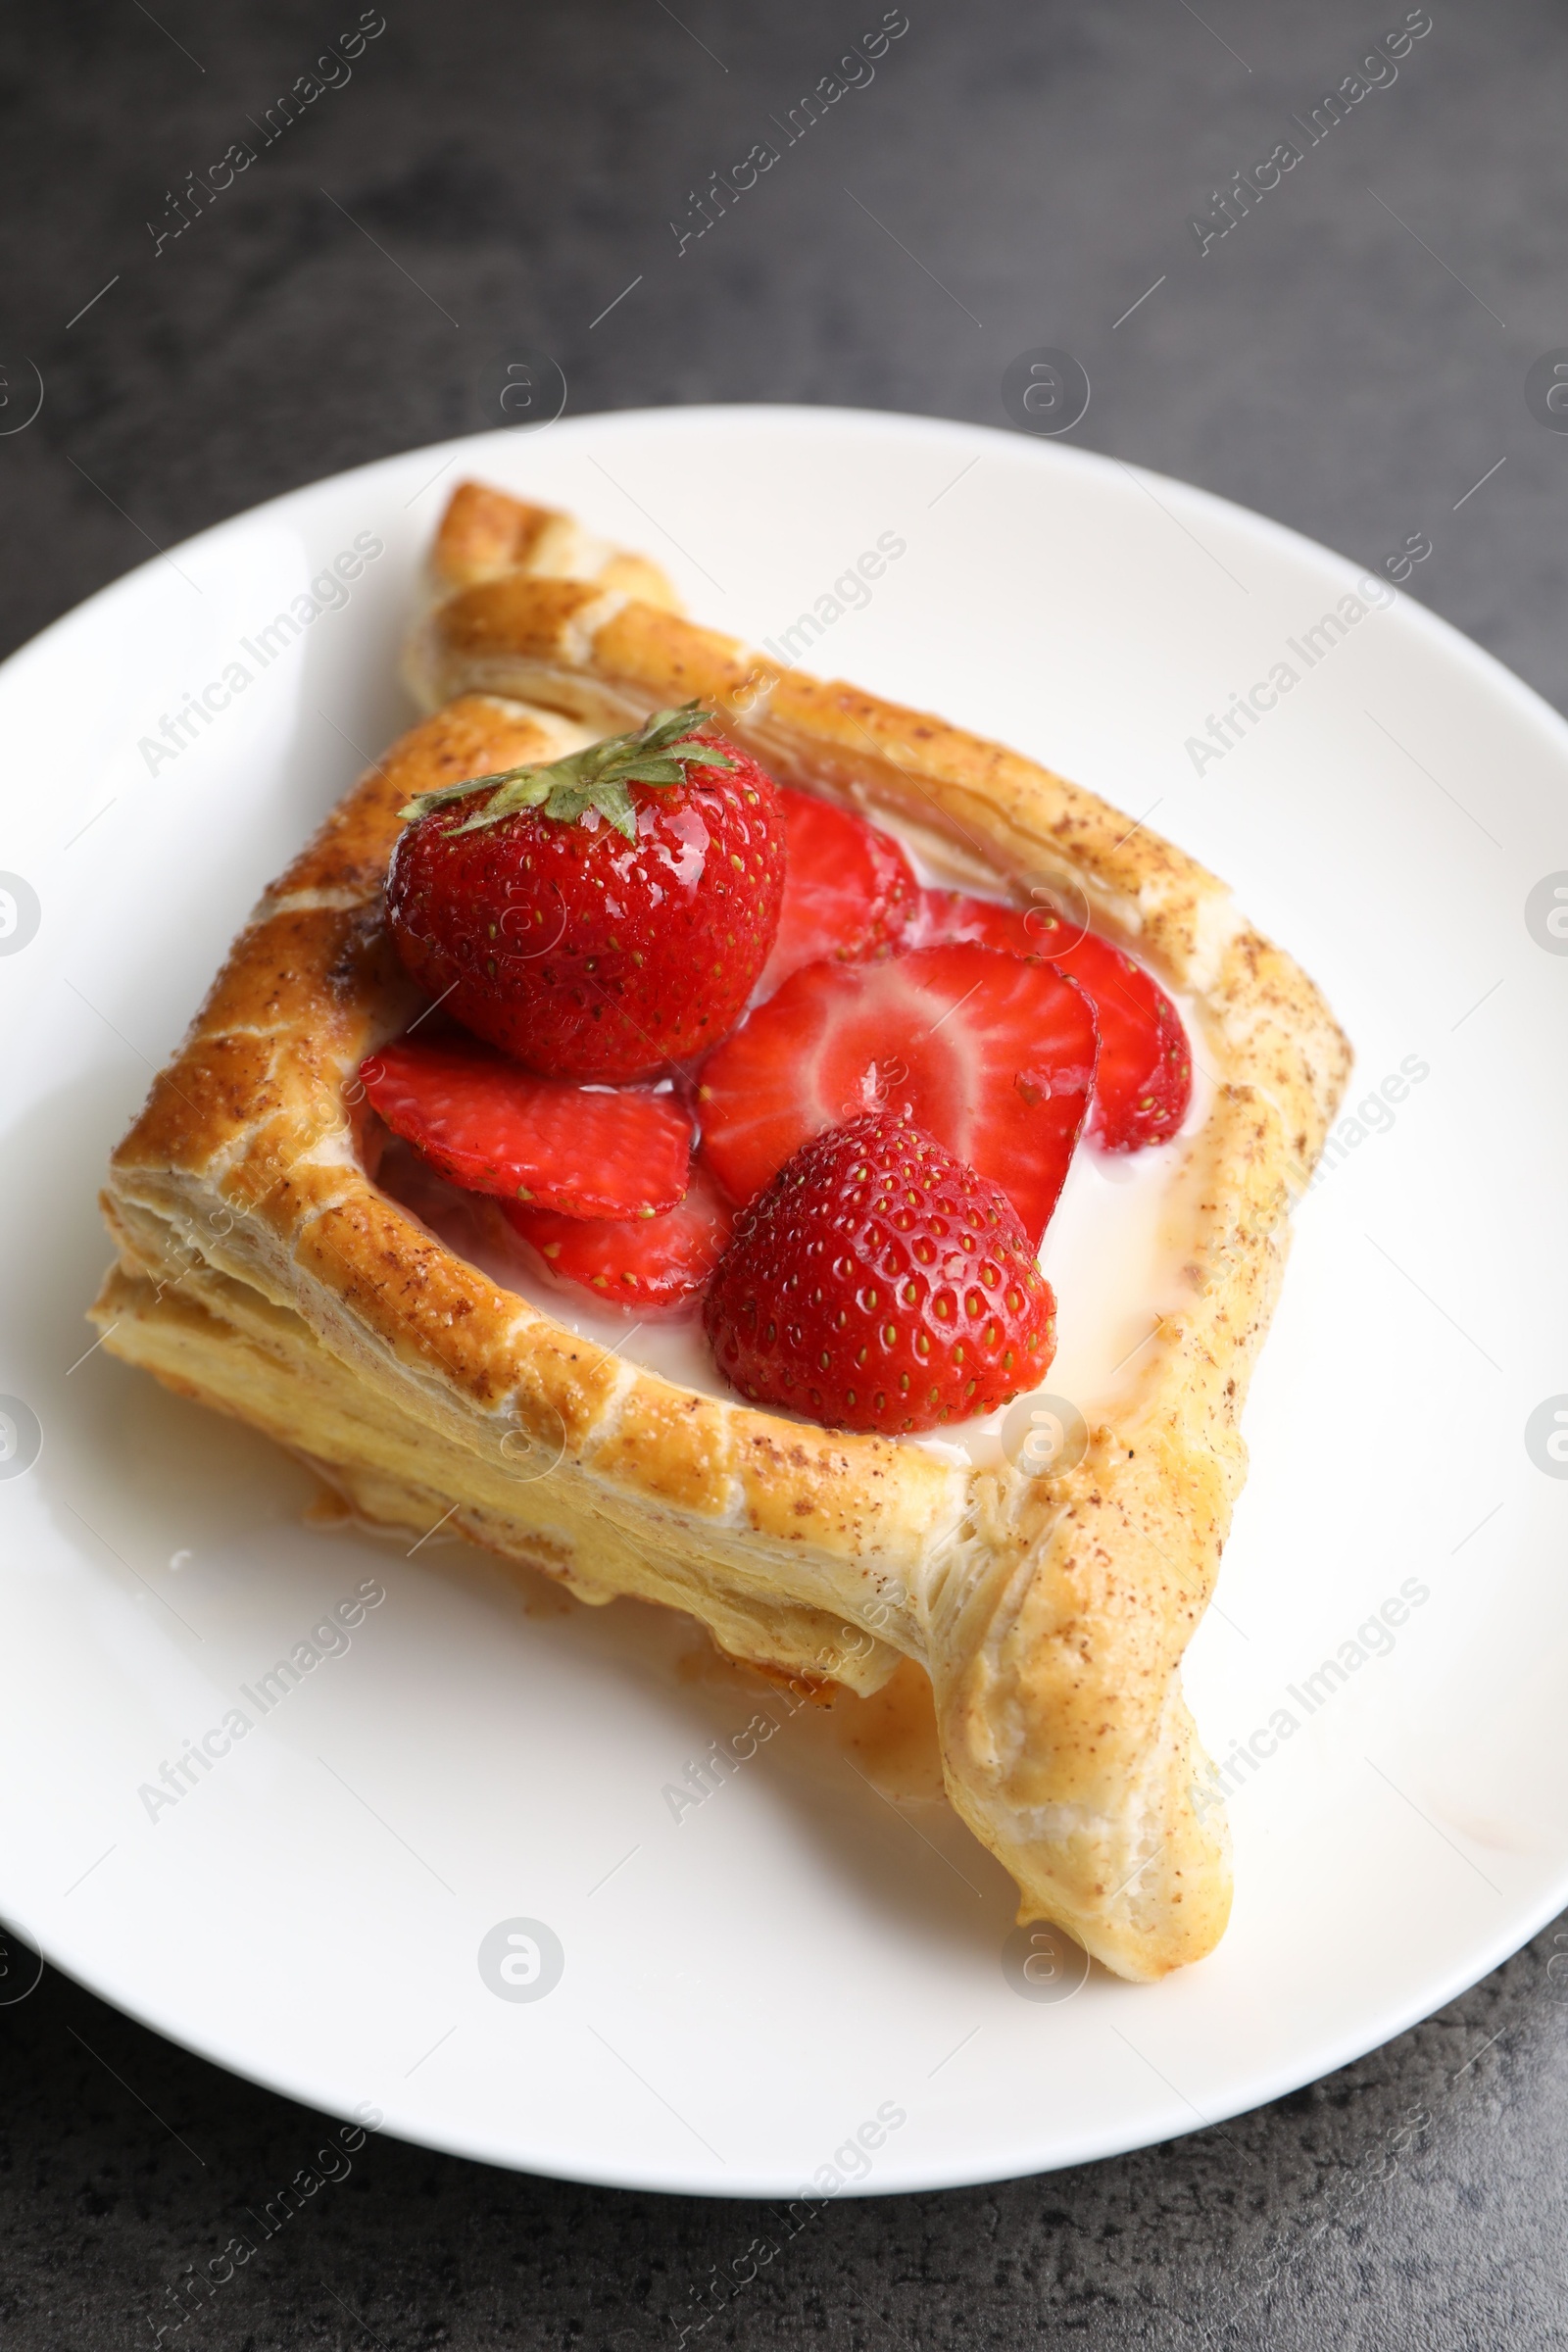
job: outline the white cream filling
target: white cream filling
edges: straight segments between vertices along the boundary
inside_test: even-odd
[[[1191,1302],[1190,1260],[1195,1220],[1187,1184],[1192,1138],[1205,1122],[1214,1090],[1201,1069],[1202,1035],[1193,1002],[1174,997],[1195,1054],[1193,1100],[1179,1137],[1133,1153],[1103,1153],[1085,1140],[1075,1153],[1038,1261],[1056,1293],[1057,1353],[1039,1394],[1073,1404],[1088,1421],[1101,1417],[1136,1383],[1160,1318]],[[579,1286],[553,1281],[521,1244],[505,1239],[496,1213],[472,1209],[463,1197],[436,1184],[419,1190],[418,1213],[443,1242],[492,1279],[577,1336],[683,1388],[734,1402],[737,1394],[718,1372],[703,1332],[700,1306],[676,1316],[602,1310]],[[907,1440],[956,1466],[999,1467],[1004,1459],[1002,1429],[1014,1405]],[[922,883],[1003,899],[1002,891],[977,892],[973,878],[939,867],[927,839],[914,840],[883,820],[902,840]]]

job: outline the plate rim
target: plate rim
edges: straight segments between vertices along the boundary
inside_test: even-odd
[[[727,402],[603,410],[564,416],[550,427],[573,439],[625,429],[697,430],[706,422],[754,429],[852,431],[868,438],[946,439],[955,445],[1035,450],[1043,466],[1063,467],[1111,489],[1153,483],[1191,512],[1209,513],[1261,545],[1315,564],[1330,563],[1388,587],[1394,612],[1450,667],[1467,672],[1481,691],[1502,696],[1568,767],[1568,722],[1539,691],[1451,622],[1376,572],[1290,525],[1213,491],[1104,452],[965,419],[908,412],[811,403]],[[1389,2000],[1351,2029],[1322,2035],[1309,2049],[1252,2079],[1245,2095],[1220,2100],[1201,2124],[1176,2119],[1130,2133],[1126,2123],[1085,2132],[1020,2171],[1013,2162],[934,2173],[930,2165],[886,2166],[820,2201],[927,2193],[1029,2178],[1167,2143],[1257,2109],[1345,2068],[1432,2016],[1512,1957],[1568,1905],[1567,1859],[1557,1880],[1418,1991]],[[484,452],[540,438],[503,426],[393,451],[275,493],[139,562],[44,625],[0,662],[0,711],[11,693],[26,691],[28,668],[74,631],[102,624],[120,601],[140,597],[158,565],[328,491],[445,456],[449,473],[467,450],[482,472]],[[477,2135],[388,2113],[375,2132],[473,2162],[589,2186],[727,2200],[787,2198],[792,2192],[755,2175],[724,2181],[682,2171],[680,2160],[661,2166],[657,2177],[633,2167],[564,2162],[546,2151],[492,2148]],[[356,2124],[362,2120],[307,2083],[293,2067],[240,2055],[221,2033],[194,2034],[153,1998],[130,2002],[94,1980],[81,1965],[59,1959],[22,1915],[8,1913],[0,1886],[0,1911],[61,1975],[182,2050],[315,2112]]]

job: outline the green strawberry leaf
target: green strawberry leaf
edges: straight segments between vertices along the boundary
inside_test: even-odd
[[[525,765],[416,796],[399,811],[402,822],[415,822],[441,806],[484,792],[490,795],[484,807],[449,834],[450,839],[491,827],[526,809],[538,809],[555,822],[576,822],[591,808],[631,842],[637,838],[636,810],[626,787],[635,782],[660,790],[681,785],[692,767],[733,768],[733,760],[710,745],[685,742],[696,727],[710,722],[713,716],[695,701],[679,709],[655,712],[638,731],[606,739],[553,762]]]
[[[591,804],[608,822],[630,842],[635,843],[637,836],[636,809],[623,783],[608,783],[596,787],[591,796]]]

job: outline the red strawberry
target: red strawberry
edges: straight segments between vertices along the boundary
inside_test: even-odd
[[[661,1215],[627,1220],[579,1220],[507,1201],[502,1212],[516,1232],[538,1252],[553,1275],[581,1286],[621,1306],[666,1309],[687,1303],[707,1280],[729,1239],[733,1214],[699,1168],[682,1202]]]
[[[793,972],[808,962],[829,956],[857,962],[904,945],[919,902],[917,879],[899,841],[862,818],[817,797],[781,786],[780,795],[787,831],[787,870],[778,932],[760,987],[770,996]]]
[[[784,881],[785,846],[776,786],[747,755],[699,727],[706,714],[695,705],[654,717],[639,734],[607,740],[545,767],[527,767],[422,796],[402,812],[412,820],[393,855],[385,898],[391,934],[408,971],[463,1024],[528,1066],[547,1074],[602,1081],[624,1081],[705,1052],[735,1024],[771,949]]]
[[[709,1290],[703,1319],[718,1364],[744,1396],[787,1406],[832,1425],[886,1434],[921,1431],[990,1411],[1041,1380],[1054,1356],[1054,1298],[1034,1261],[1032,1244],[1004,1193],[920,1129],[896,1116],[873,1112],[807,1141],[740,1218]]]
[[[560,1080],[537,1078],[474,1043],[421,1044],[407,1041],[387,1047],[362,1063],[360,1075],[369,1101],[391,1130],[414,1145],[438,1171],[464,1189],[543,1204],[568,1218],[650,1217],[678,1203],[686,1187],[691,1144],[690,1120],[670,1097],[647,1092],[587,1090]]]
[[[708,1059],[697,1091],[705,1159],[735,1201],[749,1201],[809,1136],[869,1109],[902,1110],[960,1158],[1004,1188],[1036,1249],[1055,1202],[1087,1110],[1096,1058],[1095,1019],[1088,999],[1045,962],[1023,962],[985,947],[931,947],[869,964],[819,962],[799,971]]]
[[[1166,1140],[1180,1129],[1192,1097],[1191,1052],[1176,1005],[1144,967],[1101,937],[1080,933],[1046,908],[1023,909],[951,892],[924,890],[917,930],[922,942],[976,942],[1023,956],[1045,957],[1075,980],[1095,1005],[1102,1043],[1089,1134],[1107,1151],[1130,1151]]]

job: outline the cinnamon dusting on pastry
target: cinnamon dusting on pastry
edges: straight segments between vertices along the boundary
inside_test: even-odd
[[[1290,1188],[1314,1161],[1348,1070],[1348,1049],[1307,976],[1241,920],[1227,890],[1180,851],[1046,768],[934,718],[792,673],[749,712],[741,696],[758,663],[744,645],[683,621],[580,536],[536,525],[518,501],[462,492],[442,586],[462,584],[422,624],[412,669],[432,703],[462,697],[411,733],[348,796],[241,936],[189,1038],[113,1160],[111,1221],[122,1255],[94,1311],[111,1350],[325,1464],[357,1513],[386,1528],[438,1522],[514,1561],[548,1558],[574,1593],[595,1604],[629,1592],[688,1611],[793,1691],[869,1690],[928,1670],[952,1802],[1018,1882],[1024,1918],[1056,1918],[1119,1975],[1152,1980],[1213,1948],[1230,1907],[1228,1849],[1179,1686],[1181,1654],[1211,1590],[1246,1460],[1237,1418],[1283,1270]],[[1139,1357],[1139,1386],[1079,1469],[1057,1480],[962,1468],[887,1439],[834,1437],[691,1391],[618,1358],[481,1276],[377,1189],[345,1146],[344,1078],[410,1017],[368,923],[402,808],[414,793],[575,749],[572,723],[626,726],[693,696],[724,711],[726,732],[782,781],[984,846],[1001,875],[1028,874],[1048,852],[1069,859],[1095,911],[1170,984],[1199,998],[1220,1085],[1193,1148],[1203,1204],[1189,1254],[1213,1276]],[[533,1483],[518,1478],[502,1440],[554,1414],[566,1434],[561,1468]],[[885,1640],[857,1617],[870,1573],[906,1592]]]

